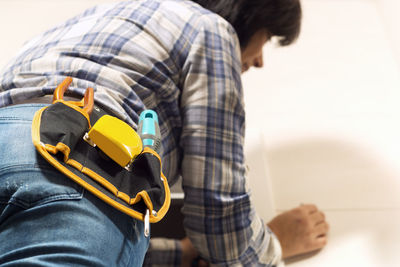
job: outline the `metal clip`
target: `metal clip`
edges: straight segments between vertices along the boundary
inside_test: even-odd
[[[84,136],[83,135],[83,140],[87,142],[87,143],[93,147],[96,147],[96,145],[89,137],[88,133],[86,132]]]
[[[145,237],[149,237],[150,233],[150,223],[149,221],[150,213],[149,209],[146,209],[146,212],[144,220],[144,235]]]

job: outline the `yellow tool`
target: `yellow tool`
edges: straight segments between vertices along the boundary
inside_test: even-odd
[[[108,156],[122,167],[129,167],[129,164],[142,152],[143,148],[142,142],[140,136],[127,124],[118,118],[108,115],[104,115],[95,123],[85,137],[85,140],[92,144],[94,144]]]

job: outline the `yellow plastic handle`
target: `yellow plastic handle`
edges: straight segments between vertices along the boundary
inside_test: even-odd
[[[90,87],[86,89],[85,94],[81,101],[79,102],[75,102],[73,103],[81,107],[83,106],[83,110],[87,112],[89,114],[92,112],[94,104],[94,89]],[[61,84],[58,85],[54,92],[53,97],[53,104],[58,101],[59,101],[63,100],[64,94],[68,89],[73,80],[71,77],[66,77]]]
[[[61,84],[58,85],[54,92],[53,97],[53,103],[54,103],[59,100],[63,100],[64,93],[67,91],[69,86],[72,82],[72,78],[70,77],[66,77]]]

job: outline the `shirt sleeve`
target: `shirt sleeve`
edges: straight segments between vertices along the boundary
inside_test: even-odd
[[[150,240],[150,244],[144,260],[143,267],[162,267],[181,266],[182,252],[181,245],[180,241],[171,239],[159,238],[155,238]]]
[[[183,150],[182,173],[185,197],[183,211],[185,217],[184,224],[186,233],[203,258],[215,266],[276,266],[281,264],[281,249],[278,240],[256,213],[251,201],[246,176],[243,147],[245,127],[245,115],[240,74],[241,70],[239,42],[233,29],[224,19],[208,20],[199,25],[199,32],[193,42],[184,70],[186,74],[181,99],[181,110],[183,118],[183,128],[181,138],[181,146]]]

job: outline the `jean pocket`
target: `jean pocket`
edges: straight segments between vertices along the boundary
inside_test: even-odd
[[[84,189],[80,186],[61,173],[57,171],[50,166],[27,165],[19,165],[4,167],[0,169],[0,204],[5,205],[12,204],[21,208],[26,209],[45,204],[52,201],[69,200],[80,200],[83,196]]]

